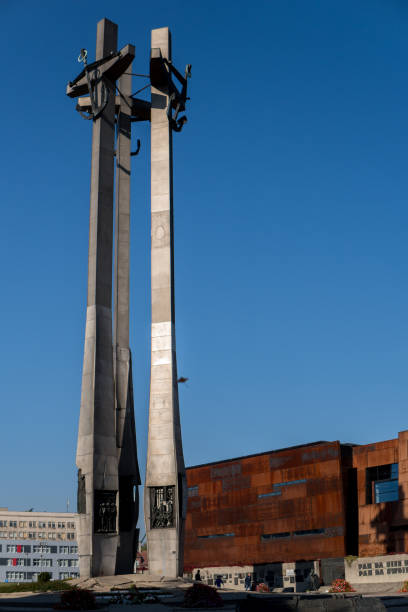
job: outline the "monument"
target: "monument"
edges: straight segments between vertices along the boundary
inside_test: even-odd
[[[136,53],[132,44],[117,51],[117,25],[104,18],[97,25],[96,60],[88,65],[86,49],[82,49],[78,59],[85,67],[67,87],[67,95],[77,99],[77,110],[93,123],[88,268],[88,293],[80,413],[76,462],[78,469],[78,540],[81,577],[133,573],[137,549],[138,487],[140,483],[135,434],[131,351],[129,345],[130,180],[131,172],[131,150],[131,123],[151,120],[152,231],[152,355],[148,453],[145,496],[145,512],[150,572],[174,578],[182,573],[182,540],[186,501],[185,475],[179,416],[174,325],[174,285],[172,171],[172,131],[180,132],[187,118],[178,114],[186,109],[188,66],[184,77],[171,64],[170,34],[167,28],[153,30],[150,70],[151,103],[137,98],[132,93],[132,62]],[[114,311],[112,319],[112,279]]]
[[[74,81],[68,84],[67,93],[70,97],[85,96],[78,99],[78,110],[93,122],[88,270],[88,294],[80,414],[76,463],[78,468],[78,538],[81,576],[107,575],[132,571],[137,550],[138,486],[140,480],[137,459],[134,419],[131,362],[128,327],[129,313],[129,236],[130,124],[128,106],[116,94],[116,82],[119,78],[126,92],[131,85],[125,71],[130,68],[135,54],[133,45],[128,45],[117,52],[117,26],[104,18],[97,26],[96,61],[88,66],[86,53],[83,49],[79,58],[84,64],[84,69]],[[117,165],[116,179],[115,276],[115,319],[112,327],[112,273],[115,140]],[[115,139],[115,124],[119,126],[117,139]]]
[[[171,37],[168,27],[152,30],[150,67],[151,89],[151,288],[152,310],[151,335],[151,372],[147,461],[144,503],[149,560],[149,570],[152,574],[175,578],[183,573],[183,535],[186,510],[186,482],[180,426],[175,339],[174,257],[172,131],[180,131],[186,119],[177,115],[185,109],[187,81],[191,69],[187,66],[184,78],[171,64]],[[181,83],[181,91],[177,90],[173,77]]]

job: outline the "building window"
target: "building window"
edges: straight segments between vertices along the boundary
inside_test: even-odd
[[[61,522],[58,522],[58,528],[61,529],[65,529],[65,525],[66,527],[65,523]]]
[[[323,528],[317,528],[319,529],[301,530],[295,531],[293,532],[294,536],[300,536],[317,535],[321,535],[325,533],[325,529]]]
[[[70,578],[78,578],[79,576],[80,575],[76,572],[60,572],[60,574],[59,575],[61,580],[62,580]]]
[[[290,537],[290,532],[279,532],[281,533],[265,534],[261,535],[261,541],[264,541],[277,539],[288,538]]]
[[[16,553],[17,551],[17,545],[7,545],[7,552],[10,553],[8,552],[12,553]]]
[[[25,521],[19,521],[19,525],[20,529],[21,527],[23,528],[27,526],[27,522]]]
[[[6,576],[7,580],[12,581],[20,581],[24,580],[25,576],[24,572],[12,571],[8,571],[7,573],[6,571]]]
[[[188,497],[193,497],[198,496],[198,484],[197,486],[193,486],[188,488]]]
[[[75,538],[75,534],[73,533],[67,533],[67,539],[70,540],[74,540]]]
[[[53,532],[49,532],[48,535],[48,539],[56,539],[56,534]]]
[[[70,554],[77,554],[78,552],[78,546],[70,546]]]
[[[28,538],[31,539],[35,539],[36,537],[36,532],[29,532],[28,534]]]
[[[0,527],[7,527],[7,521],[5,520],[0,520]]]
[[[69,547],[67,546],[60,546],[59,549],[60,554],[69,554]]]
[[[56,524],[53,522],[48,522],[48,528],[56,529],[55,528]]]
[[[52,548],[46,545],[41,544],[39,545],[34,545],[33,548],[33,553],[50,553]]]
[[[7,565],[10,566],[28,566],[30,565],[30,561],[29,559],[21,558],[10,558],[12,559],[7,559]]]
[[[73,522],[68,522],[67,527],[70,529],[75,529],[75,523]]]
[[[48,567],[52,567],[52,559],[34,558],[33,561],[33,566]]]
[[[398,501],[399,497],[398,490],[398,463],[397,463],[371,467],[366,469],[366,503],[369,504],[394,501]]]
[[[10,527],[12,527],[16,528],[17,526],[17,521],[10,521],[9,524]]]
[[[263,498],[267,498],[275,496],[279,496],[281,495],[281,491],[279,490],[271,492],[264,494],[260,494],[259,493],[258,498],[262,499]]]
[[[29,523],[29,527],[31,528],[35,528],[36,526],[36,521],[30,521]]]
[[[69,567],[69,560],[67,559],[58,559],[57,561],[57,565],[60,567]]]
[[[6,532],[2,531],[1,533],[0,531],[0,538],[8,538],[9,536],[8,532]]]
[[[274,484],[273,487],[276,488],[282,487],[295,485],[302,484],[306,483],[306,479],[297,479],[299,480],[288,481]]]
[[[9,532],[9,538],[12,539],[16,539],[17,537],[17,532]]]
[[[211,539],[225,537],[234,537],[235,534],[233,533],[226,533],[222,534],[212,534],[208,535],[198,536],[199,539]]]

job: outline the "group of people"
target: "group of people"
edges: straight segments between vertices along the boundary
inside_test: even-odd
[[[308,577],[309,586],[310,590],[314,591],[319,589],[320,584],[320,580],[318,575],[314,572],[313,568],[312,568]],[[252,591],[256,590],[256,586],[257,584],[255,580],[252,580],[250,572],[245,576],[244,585],[245,591]],[[215,579],[214,583],[217,588],[221,588],[224,583],[221,575],[218,575]],[[199,568],[195,575],[195,581],[200,581],[202,580]]]
[[[224,583],[223,579],[222,579],[221,575],[218,575],[215,579],[214,583],[217,588],[221,588]],[[194,580],[199,582],[202,581],[202,580],[199,568],[195,575]]]
[[[247,574],[244,581],[245,591],[250,590],[251,590],[252,582],[251,575]],[[217,575],[214,582],[216,588],[222,588],[223,583],[224,585],[224,580],[223,580],[221,575]],[[198,582],[202,581],[202,580],[199,568],[195,575],[194,579]]]

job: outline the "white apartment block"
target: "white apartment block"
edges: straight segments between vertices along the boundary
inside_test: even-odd
[[[24,511],[14,511],[0,507],[0,582],[24,582],[35,581],[39,573],[46,571],[51,573],[53,579],[75,578],[79,576],[78,548],[76,537],[76,529],[77,513],[59,513]]]

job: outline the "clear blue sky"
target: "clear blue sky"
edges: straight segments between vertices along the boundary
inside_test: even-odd
[[[186,465],[190,465],[323,439],[362,443],[390,438],[407,427],[408,301],[408,213],[407,209],[408,119],[408,6],[405,0],[296,0],[240,1],[70,2],[0,0],[0,41],[2,57],[1,138],[2,206],[0,252],[2,286],[0,371],[1,375],[0,507],[64,510],[67,496],[75,509],[76,472],[74,463],[79,409],[86,299],[91,123],[82,120],[65,94],[65,85],[79,70],[77,55],[82,46],[94,57],[96,22],[105,16],[119,24],[119,42],[136,44],[135,72],[147,72],[150,28],[168,25],[172,29],[175,65],[193,64],[188,124],[175,138],[175,213],[176,319],[179,374],[190,379],[179,391]],[[133,160],[132,214],[131,341],[134,358],[135,405],[140,464],[144,476],[147,431],[149,366],[149,126],[140,124],[133,133],[142,140],[142,153]]]

